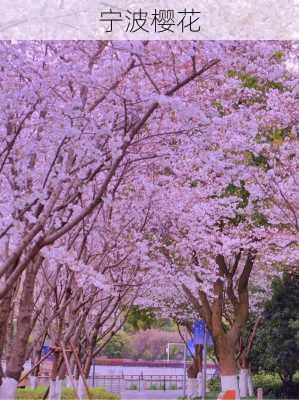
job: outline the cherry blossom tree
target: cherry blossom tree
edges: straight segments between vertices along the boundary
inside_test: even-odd
[[[213,337],[220,368],[223,389],[235,389],[238,394],[236,348],[248,316],[250,300],[249,291],[250,280],[259,279],[261,284],[284,266],[294,270],[298,265],[298,70],[296,66],[296,47],[290,42],[214,42],[179,42],[39,41],[10,43],[3,40],[0,44],[1,65],[0,169],[0,355],[5,346],[18,348],[17,354],[8,356],[5,374],[1,369],[0,398],[13,399],[27,354],[29,334],[42,329],[38,309],[43,315],[46,306],[42,292],[49,293],[51,314],[45,330],[55,345],[68,346],[75,328],[74,348],[81,345],[89,351],[77,354],[83,364],[83,375],[88,376],[91,358],[101,350],[103,342],[107,341],[124,320],[123,310],[134,301],[151,302],[149,290],[155,281],[154,299],[162,299],[163,309],[176,316],[187,313],[204,318]],[[52,379],[62,380],[68,367],[65,358],[56,357]],[[78,324],[72,329],[71,314],[80,308]],[[12,318],[16,318],[18,330],[10,336]],[[98,315],[91,312],[96,303],[99,307]]]
[[[22,370],[29,336],[32,329],[33,302],[32,298],[43,264],[47,269],[53,267],[59,269],[61,264],[80,262],[78,267],[83,275],[88,272],[88,263],[82,261],[90,232],[94,234],[94,244],[105,232],[103,221],[97,218],[99,212],[107,211],[105,205],[118,201],[123,208],[121,213],[131,207],[127,193],[134,193],[138,211],[144,206],[138,193],[142,186],[142,181],[135,174],[143,171],[144,165],[154,159],[164,156],[167,151],[167,137],[187,132],[193,127],[178,123],[171,131],[157,133],[161,127],[160,99],[168,99],[189,86],[217,64],[219,60],[194,55],[194,43],[163,43],[160,55],[156,54],[154,42],[125,43],[121,42],[2,42],[0,51],[3,59],[1,82],[1,100],[6,106],[1,109],[1,137],[0,162],[1,217],[0,244],[1,354],[5,342],[15,296],[19,296],[23,299],[16,308],[19,323],[25,328],[13,337],[12,342],[18,349],[18,354],[8,360],[5,377],[0,388],[0,395],[14,399],[16,386]],[[144,246],[140,245],[140,227],[135,227],[137,236],[130,239],[138,243],[140,255],[144,253]],[[119,187],[124,180],[127,185],[123,198],[116,199]],[[107,249],[111,260],[114,249],[109,246],[107,237],[108,248],[99,250],[103,258]],[[144,185],[144,196],[152,190]],[[128,256],[119,249],[118,258]],[[136,207],[134,204],[131,216],[134,220]],[[122,277],[122,267],[118,272]],[[143,226],[149,221],[145,218]],[[141,165],[138,171],[135,165]]]
[[[249,308],[249,280],[253,270],[262,270],[265,276],[270,276],[284,265],[294,267],[298,266],[298,238],[296,230],[296,159],[298,118],[296,104],[298,78],[282,60],[292,56],[292,44],[275,42],[241,43],[230,42],[213,44],[205,43],[206,51],[221,54],[221,62],[217,67],[218,74],[213,82],[206,82],[200,93],[194,90],[194,109],[189,97],[189,111],[195,119],[197,110],[206,111],[206,126],[179,140],[172,147],[171,157],[164,159],[164,165],[156,165],[155,183],[162,188],[157,195],[157,208],[162,211],[153,223],[150,240],[152,248],[152,265],[159,275],[166,273],[164,284],[174,278],[172,293],[175,297],[175,288],[181,286],[197,313],[205,319],[214,339],[215,348],[219,363],[223,390],[234,389],[239,393],[235,349],[248,316]],[[169,111],[174,108],[177,117],[186,112],[179,103],[163,98],[161,104]],[[245,385],[241,384],[241,396],[246,396],[243,389]],[[246,376],[248,371],[241,371],[241,376]],[[229,316],[232,323],[225,323]],[[205,100],[200,97],[204,92]]]

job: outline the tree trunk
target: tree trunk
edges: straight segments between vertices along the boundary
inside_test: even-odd
[[[52,379],[51,378],[50,383],[49,400],[61,400],[62,398],[63,380],[58,377],[56,379]]]
[[[236,393],[236,398],[239,399],[240,397],[238,381],[238,373],[237,364],[235,356],[235,341],[229,338],[227,334],[222,334],[215,339],[216,352],[218,357],[220,371],[221,381],[221,388],[222,392],[229,390],[234,390]]]
[[[55,392],[56,397],[55,400],[61,400],[62,398],[63,381],[63,380],[58,377],[56,380],[56,394]]]
[[[19,310],[17,320],[16,331],[11,343],[13,351],[12,351],[7,354],[6,365],[6,383],[7,389],[6,400],[14,400],[16,396],[16,388],[22,373],[25,360],[28,341],[32,328],[32,315],[34,306],[34,302],[33,298],[34,294],[34,288],[38,267],[41,263],[41,259],[39,259],[37,264],[32,264],[26,269],[20,300]]]
[[[192,359],[192,363],[189,367],[187,371],[187,395],[188,399],[191,399],[196,398],[201,396],[201,380],[200,382],[202,371],[202,346],[200,345],[195,345],[195,353]]]
[[[239,378],[240,396],[242,398],[247,398],[249,393],[248,381],[249,375],[249,370],[247,369],[241,369],[240,371]]]
[[[33,347],[31,359],[32,366],[36,365],[40,360],[42,357],[42,347],[44,343],[44,340],[37,342],[35,346]],[[35,390],[38,385],[38,377],[40,369],[41,364],[38,364],[31,373],[29,377],[30,387]]]
[[[240,388],[240,396],[243,397],[254,396],[253,383],[251,378],[250,363],[250,353],[256,336],[257,330],[262,320],[260,315],[256,320],[249,336],[245,345],[242,338],[240,340],[240,354],[239,358],[240,370],[240,380],[239,384]]]
[[[78,382],[78,395],[80,400],[85,400],[87,398],[87,394],[86,389],[82,378],[80,375]]]
[[[84,376],[87,380],[88,378],[90,373],[91,365],[92,367],[93,354],[92,349],[91,347],[89,354],[88,354],[86,359],[84,363],[84,369],[83,367]]]
[[[4,378],[2,384],[0,388],[0,400],[15,400],[16,396],[16,390],[18,382],[18,381],[12,378]]]
[[[66,377],[66,367],[65,362],[63,362],[60,367],[59,370],[58,375],[56,379],[55,389],[56,391],[55,396],[56,394],[55,400],[60,400],[62,399],[62,395],[63,383]]]
[[[87,382],[89,376],[93,358],[93,351],[96,344],[96,340],[92,340],[88,347],[85,349],[86,353],[86,356],[80,361],[83,365],[82,369],[84,376]],[[81,372],[78,365],[77,366],[77,373],[76,377],[77,379],[78,395],[80,400],[83,400],[87,398],[87,393],[86,388],[84,384],[84,382],[81,376]],[[79,361],[80,359],[78,352],[78,353],[77,352]]]
[[[29,377],[30,387],[32,389],[36,389],[38,385],[38,377],[34,375],[30,375]]]
[[[6,342],[10,325],[9,322],[13,319],[11,313],[12,315],[12,309],[13,307],[12,302],[20,281],[20,279],[17,279],[17,282],[12,286],[11,290],[6,293],[0,301],[0,387],[1,389],[2,379],[5,377],[1,361],[3,357],[4,346],[7,354],[8,351],[8,347]],[[5,257],[8,258],[9,254],[8,248],[9,248],[8,241],[5,247]],[[16,267],[19,260],[18,258],[15,263],[14,267]],[[8,277],[8,271],[5,275],[5,279]]]
[[[201,370],[198,374],[197,381],[198,379],[198,389],[199,397],[203,396],[202,395],[203,385],[203,375]]]
[[[249,393],[249,361],[245,353],[244,353],[242,354],[241,354],[239,362],[240,362],[240,373],[239,378],[240,396],[241,398],[245,398],[248,397]]]
[[[199,397],[199,387],[197,378],[189,378],[188,376],[187,381],[186,393],[188,399],[193,399]]]
[[[66,387],[68,388],[72,388],[72,384],[71,380],[67,375],[66,380]]]
[[[62,379],[64,375],[65,377],[65,368],[62,356],[60,351],[55,351],[55,354],[54,352],[55,357],[52,366],[50,381],[50,385],[49,400],[60,400],[62,395]]]
[[[10,291],[10,292],[6,294],[4,298],[0,301],[0,360],[2,359],[5,342],[7,333],[8,322],[11,309],[11,306],[13,291]],[[1,385],[4,374],[1,362],[0,363],[0,385]]]
[[[248,395],[251,397],[255,396],[254,395],[254,388],[252,378],[251,372],[249,369],[248,378]]]
[[[55,380],[51,379],[50,382],[49,399],[50,400],[57,400],[56,395],[56,378]]]
[[[204,290],[199,290],[199,301],[187,286],[183,285],[184,291],[197,311],[204,319],[213,338],[216,356],[219,362],[222,391],[234,390],[238,400],[240,397],[238,379],[238,371],[236,359],[236,346],[239,340],[241,331],[247,321],[249,305],[248,284],[255,257],[255,251],[249,251],[246,257],[243,269],[239,276],[237,286],[234,288],[234,278],[241,259],[243,250],[242,249],[236,254],[234,263],[231,265],[227,264],[224,256],[220,254],[217,255],[215,260],[218,267],[219,278],[213,283],[213,301],[209,300],[207,295]],[[227,301],[232,307],[233,313],[231,319],[229,330],[223,323],[224,312]],[[193,256],[193,261],[195,265],[199,265],[196,253]],[[201,281],[199,275],[195,274],[196,281]]]

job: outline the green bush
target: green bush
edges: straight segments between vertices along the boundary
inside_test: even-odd
[[[219,377],[214,377],[216,378],[211,378],[208,382],[208,387],[209,391],[214,392],[220,392],[221,390],[221,386]]]
[[[35,389],[35,390],[27,388],[21,389],[17,389],[17,400],[23,400],[27,399],[34,400],[38,400],[42,399],[44,395],[47,388],[45,387],[39,387]]]
[[[46,387],[39,387],[36,389],[31,389],[27,388],[23,389],[17,389],[17,400],[42,400],[43,397],[47,389]],[[119,397],[114,394],[108,392],[104,389],[100,388],[91,388],[90,391],[93,400],[119,400]],[[63,394],[62,399],[65,400],[75,400],[75,398],[73,390],[67,388],[63,390]]]
[[[262,388],[265,398],[276,399],[282,399],[280,398],[289,399],[287,398],[294,399],[298,399],[299,387],[299,376],[297,373],[294,377],[294,383],[290,384],[284,386],[278,374],[271,374],[259,373],[261,374],[256,374],[253,378],[255,388]]]
[[[218,393],[214,392],[212,393],[210,392],[206,394],[206,400],[216,400],[218,396]],[[176,400],[190,400],[187,397],[183,398],[185,397],[180,397]],[[201,400],[201,397],[196,397],[198,398],[191,399],[194,400]]]
[[[131,384],[129,388],[129,390],[138,390],[138,385],[136,384]]]
[[[152,383],[149,387],[149,390],[158,390],[158,389],[157,385],[153,384]]]

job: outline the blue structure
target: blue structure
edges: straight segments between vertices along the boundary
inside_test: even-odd
[[[186,343],[187,347],[188,354],[192,356],[193,355],[195,354],[195,345],[204,345],[205,337],[205,330],[206,326],[205,321],[201,320],[197,320],[194,322],[193,333],[193,337]],[[206,328],[206,345],[209,346],[213,346],[213,341],[211,336],[208,330]]]
[[[206,343],[208,346],[212,346],[213,345],[213,341],[211,335],[208,330],[207,330],[205,321],[203,320],[195,320],[193,330],[193,340],[194,344],[199,344],[203,345],[204,344],[205,334],[206,332]]]

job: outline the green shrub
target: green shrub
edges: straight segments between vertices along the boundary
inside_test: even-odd
[[[114,394],[108,392],[104,389],[100,388],[96,388],[94,389],[90,389],[91,394],[93,399],[98,400],[96,399],[103,400],[116,400],[120,399]],[[73,390],[71,389],[65,389],[63,395],[62,399],[65,400],[71,400],[75,399]]]
[[[27,388],[17,390],[17,400],[23,400],[27,399],[34,400],[38,400],[42,399],[44,395],[47,388],[45,387],[39,387],[35,389],[35,390]]]
[[[214,392],[220,392],[221,390],[221,386],[219,377],[214,377],[216,378],[211,378],[208,382],[208,387],[209,391]]]
[[[152,383],[149,387],[149,390],[157,390],[158,389],[157,385],[153,384]]]
[[[218,393],[214,392],[212,393],[210,392],[206,394],[206,400],[216,400],[218,396]],[[190,400],[186,397],[180,397],[176,400]],[[198,398],[191,399],[194,400],[201,400],[201,397],[196,397]]]
[[[47,389],[46,387],[39,387],[36,389],[31,389],[27,388],[23,389],[17,389],[17,400],[42,400],[43,397]],[[90,391],[93,400],[119,400],[119,397],[114,394],[108,392],[104,389],[100,388],[91,388]],[[63,394],[62,399],[65,400],[75,400],[75,398],[73,390],[67,388],[63,390]]]
[[[261,374],[256,374],[253,378],[255,388],[262,388],[265,398],[274,399],[279,399],[283,398],[286,399],[291,398],[289,399],[294,399],[298,398],[299,388],[299,378],[298,374],[294,376],[294,381],[292,384],[284,385],[283,384],[278,374],[271,374],[259,373]]]
[[[138,390],[138,385],[136,384],[132,384],[129,386],[129,390]]]

